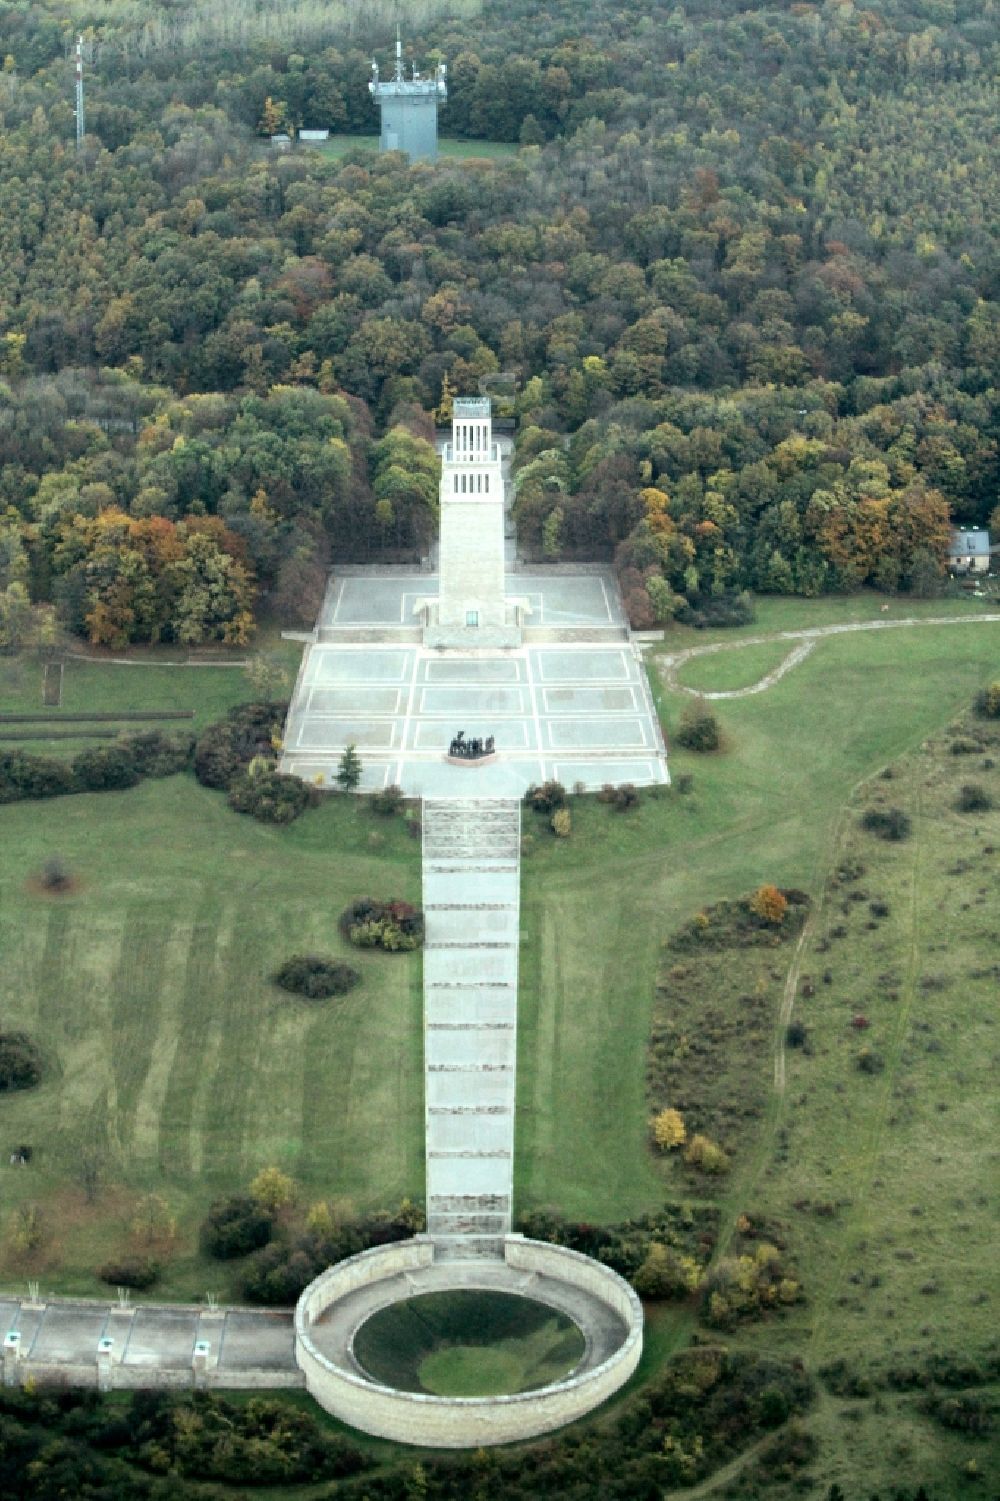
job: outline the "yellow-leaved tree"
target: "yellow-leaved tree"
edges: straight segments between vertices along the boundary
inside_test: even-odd
[[[666,1151],[679,1147],[684,1144],[687,1138],[687,1133],[682,1113],[676,1109],[668,1107],[660,1111],[652,1120],[651,1127],[654,1141],[661,1150]]]

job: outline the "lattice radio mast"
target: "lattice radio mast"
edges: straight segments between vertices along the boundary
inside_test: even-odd
[[[83,72],[83,37],[79,34],[76,47],[76,143],[78,151],[82,149],[85,129],[84,91]]]

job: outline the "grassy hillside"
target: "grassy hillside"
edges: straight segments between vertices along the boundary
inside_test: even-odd
[[[822,640],[807,659],[767,692],[717,706],[729,749],[715,757],[672,751],[672,775],[695,777],[690,795],[646,796],[638,811],[621,815],[592,802],[577,808],[571,839],[557,842],[540,822],[536,845],[523,863],[517,1179],[521,1204],[559,1204],[567,1214],[613,1219],[654,1205],[663,1189],[646,1149],[643,1068],[653,986],[662,940],[698,907],[770,881],[820,892],[842,808],[859,782],[910,748],[963,707],[1000,661],[1000,627],[985,625],[866,634]],[[661,710],[670,733],[687,699],[661,694]]]

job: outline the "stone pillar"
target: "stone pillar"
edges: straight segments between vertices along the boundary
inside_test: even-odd
[[[19,1386],[19,1365],[21,1357],[21,1336],[19,1331],[11,1330],[5,1336],[3,1346],[3,1385],[9,1387]]]
[[[112,1360],[113,1346],[114,1342],[112,1338],[105,1336],[98,1341],[96,1360],[97,1364],[97,1382],[98,1390],[103,1393],[111,1391],[113,1387]]]
[[[210,1364],[211,1346],[209,1341],[200,1339],[195,1342],[192,1358],[193,1384],[196,1389],[204,1389]]]

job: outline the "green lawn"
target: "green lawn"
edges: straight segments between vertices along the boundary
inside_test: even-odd
[[[585,1352],[585,1338],[569,1317],[531,1299],[500,1292],[459,1289],[449,1292],[423,1294],[378,1310],[358,1330],[353,1348],[360,1364],[377,1381],[409,1391],[458,1397],[495,1395],[529,1390],[562,1378],[578,1364]]]
[[[439,158],[446,160],[489,159],[506,159],[516,156],[519,149],[518,144],[483,140],[448,139],[439,137],[438,144]],[[301,149],[317,150],[334,158],[339,158],[356,149],[378,150],[380,137],[376,134],[362,136],[356,135],[332,134],[326,142],[304,142]]]
[[[407,837],[400,821],[382,823],[356,801],[331,799],[288,830],[273,830],[230,812],[223,799],[184,775],[123,792],[0,807],[0,947],[0,1012],[5,1026],[25,1028],[44,1044],[52,1072],[37,1090],[0,1099],[0,1144],[29,1143],[35,1153],[29,1169],[3,1171],[3,1216],[24,1202],[42,1203],[52,1243],[40,1261],[49,1286],[90,1292],[92,1267],[121,1244],[137,1193],[164,1192],[179,1222],[181,1252],[161,1284],[166,1297],[227,1287],[226,1268],[203,1266],[195,1251],[194,1229],[212,1195],[243,1186],[260,1166],[274,1163],[296,1176],[305,1195],[379,1206],[422,1191],[420,957],[355,954],[364,984],[341,1000],[312,1006],[274,989],[266,977],[280,959],[295,951],[341,952],[335,917],[351,897],[366,893],[419,898],[419,843]],[[59,854],[80,883],[75,895],[54,899],[36,895],[26,883],[48,855]],[[73,1187],[85,1154],[96,1157],[103,1183],[93,1207]],[[20,1269],[0,1242],[0,1278],[15,1281]]]
[[[796,643],[787,641],[742,645],[735,641],[730,647],[711,654],[691,659],[680,666],[677,673],[677,680],[682,686],[701,692],[722,692],[742,689],[753,685],[780,665],[794,648]]]
[[[186,653],[180,649],[156,648],[130,652],[128,665],[69,657],[65,658],[60,706],[45,707],[42,700],[43,660],[34,656],[0,657],[0,712],[44,716],[47,724],[0,724],[0,744],[37,754],[71,756],[88,744],[100,744],[84,723],[60,722],[60,716],[70,714],[134,712],[193,711],[193,720],[162,721],[158,727],[169,733],[193,733],[223,716],[232,705],[246,701],[253,695],[243,667],[184,665]],[[283,668],[287,676],[286,694],[290,694],[301,657],[302,645],[271,636],[261,645]],[[100,725],[126,733],[157,726],[124,720]],[[73,731],[74,739],[46,739],[44,731],[48,728]],[[29,742],[3,738],[11,733],[24,734],[37,729],[38,738]]]
[[[917,599],[907,596],[888,597],[870,589],[851,595],[830,595],[810,600],[799,596],[753,596],[755,621],[745,627],[698,630],[681,626],[671,626],[666,630],[664,643],[653,650],[669,651],[777,631],[806,629],[830,625],[869,621],[992,613],[1000,612],[1000,588],[992,581],[990,594],[979,599],[964,593],[937,599]]]

